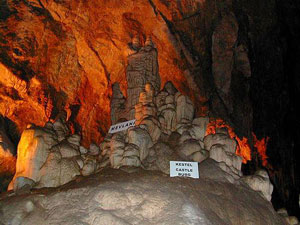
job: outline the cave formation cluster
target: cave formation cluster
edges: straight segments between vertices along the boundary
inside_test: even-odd
[[[28,124],[50,128],[61,122],[63,129],[68,135],[61,139],[57,136],[54,142],[60,146],[56,151],[67,149],[71,155],[72,149],[95,149],[105,138],[110,125],[123,117],[129,119],[140,112],[137,122],[142,122],[146,113],[153,112],[150,102],[160,94],[162,103],[152,102],[158,109],[157,122],[150,120],[154,131],[159,123],[164,133],[173,132],[177,124],[169,119],[177,116],[176,108],[171,110],[172,101],[182,100],[186,105],[186,111],[193,104],[192,126],[195,118],[206,117],[221,118],[231,126],[239,138],[246,137],[251,148],[251,160],[241,168],[245,175],[249,175],[262,168],[266,169],[274,186],[272,202],[276,208],[286,207],[290,214],[299,215],[299,154],[296,150],[299,146],[299,112],[296,106],[298,100],[300,63],[299,30],[299,5],[291,0],[279,1],[231,0],[221,1],[201,0],[165,1],[159,0],[140,1],[124,0],[121,5],[116,1],[21,1],[3,0],[0,5],[0,85],[1,143],[10,143],[1,148],[0,162],[6,174],[2,180],[7,184],[10,176],[15,172],[16,150],[22,132],[29,132]],[[134,80],[139,71],[138,65],[133,65],[135,55],[141,54],[141,49],[153,57],[157,54],[158,64],[154,61],[145,73],[150,71],[154,78],[146,81],[151,84],[144,90],[145,80],[135,91],[125,77],[130,75]],[[253,132],[259,140],[268,137],[266,154],[268,158],[263,161],[256,147]],[[93,156],[83,160],[82,166],[89,161],[102,162]],[[157,51],[148,51],[147,47],[150,42],[155,44]],[[91,163],[85,167],[97,170],[97,166]],[[126,99],[133,96],[134,100],[129,103]],[[189,98],[177,96],[176,91]],[[144,92],[143,96],[139,96],[140,91]],[[167,108],[158,108],[170,104]],[[157,148],[154,154],[160,154]],[[155,82],[159,76],[161,81]],[[155,131],[151,137],[155,138]],[[13,149],[9,153],[6,149]]]

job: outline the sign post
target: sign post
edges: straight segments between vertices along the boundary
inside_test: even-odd
[[[111,126],[109,130],[109,133],[114,133],[128,129],[130,127],[135,126],[135,121],[137,120],[134,120],[136,119],[132,120],[116,124]]]
[[[170,161],[170,177],[177,177],[175,176],[184,177],[199,178],[198,163],[199,162],[193,162],[175,161]]]

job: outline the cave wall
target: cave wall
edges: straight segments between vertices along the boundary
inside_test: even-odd
[[[299,125],[298,112],[295,107],[299,90],[299,43],[299,5],[296,1],[222,0],[218,1],[204,0],[184,0],[180,1],[162,0],[135,1],[131,0],[117,1],[90,1],[0,0],[0,99],[0,113],[15,122],[21,132],[29,122],[42,125],[50,119],[54,119],[60,110],[67,110],[70,125],[83,136],[83,144],[87,145],[92,142],[100,143],[110,124],[109,105],[112,84],[118,81],[125,95],[126,86],[125,73],[130,43],[134,37],[139,37],[142,43],[150,35],[158,50],[159,71],[163,84],[170,79],[181,92],[191,97],[196,107],[196,114],[223,118],[233,127],[238,135],[247,137],[252,145],[252,131],[260,138],[270,137],[267,153],[268,159],[268,170],[275,185],[275,205],[288,207],[293,213],[298,210],[297,206],[299,190],[299,165],[297,161],[299,154],[295,150],[299,144]],[[262,165],[254,149],[253,154],[254,160],[248,165],[249,173]]]

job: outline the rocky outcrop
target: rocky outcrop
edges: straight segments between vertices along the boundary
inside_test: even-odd
[[[146,92],[151,95],[148,91],[153,91],[152,96],[160,90],[160,78],[158,68],[158,61],[157,50],[154,46],[150,37],[148,37],[143,48],[137,44],[140,42],[138,39],[133,48],[137,51],[132,54],[128,56],[128,64],[126,69],[127,91],[127,97],[125,113],[126,114],[125,118],[129,119],[134,119],[135,115],[135,110],[136,105],[141,97],[140,95],[144,90],[146,83],[149,87],[146,88]],[[148,101],[147,98],[152,98],[149,96],[144,96],[145,100],[140,103],[145,103]],[[148,90],[151,86],[152,90]]]
[[[289,216],[287,210],[284,208],[279,209],[277,211],[278,215],[280,215],[285,220],[287,224],[292,225],[298,225],[299,223],[298,219],[296,218],[298,217],[293,216]]]
[[[107,135],[104,141],[100,146],[104,158],[109,158],[112,168],[133,167],[141,167],[148,170],[159,170],[165,173],[169,174],[169,162],[173,160],[178,160],[195,161],[200,163],[204,162],[209,158],[213,160],[205,164],[204,169],[208,175],[215,171],[215,175],[211,179],[220,179],[224,182],[239,183],[239,180],[242,175],[241,169],[242,161],[242,157],[236,155],[237,142],[229,136],[227,130],[223,128],[217,129],[215,134],[206,135],[207,128],[209,123],[209,117],[194,117],[194,108],[192,102],[178,91],[171,82],[167,82],[164,88],[156,94],[152,84],[147,83],[144,88],[140,93],[138,101],[135,107],[136,126],[132,127],[127,130]]]
[[[258,170],[254,175],[248,176],[243,177],[242,180],[244,182],[252,189],[259,192],[263,197],[269,201],[271,201],[272,194],[273,190],[273,186],[271,182],[270,181],[267,171],[263,170]]]
[[[16,123],[22,133],[30,122],[42,127],[49,118],[54,119],[59,111],[65,108],[77,131],[81,131],[85,147],[94,142],[99,144],[110,124],[109,111],[110,88],[112,83],[120,82],[120,88],[125,95],[126,84],[125,79],[126,57],[137,52],[149,36],[155,41],[159,55],[159,71],[162,76],[161,84],[171,79],[180,92],[189,96],[195,105],[197,116],[202,116],[209,112],[230,122],[240,135],[250,137],[253,130],[260,138],[267,136],[271,137],[270,160],[274,165],[283,165],[284,169],[278,168],[274,175],[282,199],[288,199],[292,206],[298,207],[297,199],[290,196],[298,196],[298,179],[290,171],[299,171],[291,159],[298,157],[295,153],[298,147],[290,143],[299,141],[299,131],[285,128],[286,124],[296,124],[299,112],[296,108],[297,100],[293,96],[299,96],[298,80],[300,52],[299,43],[299,4],[294,0],[278,1],[198,1],[194,0],[170,1],[153,0],[149,1],[134,0],[124,0],[122,5],[116,5],[115,1],[35,1],[20,1],[6,0],[0,7],[0,113],[8,117]],[[163,112],[164,117],[173,118],[175,113],[170,110]],[[162,121],[166,134],[173,126]],[[289,146],[289,154],[283,146]],[[276,160],[285,160],[278,164]]]
[[[220,163],[220,168],[234,177],[238,178],[242,176],[241,169],[242,161],[242,157],[236,155],[236,148],[237,144],[236,141],[230,138],[226,130],[217,130],[217,133],[208,135],[204,138],[204,148],[208,150],[209,152],[209,157]]]
[[[98,162],[101,162],[102,158],[100,156],[99,147],[94,144],[91,144],[88,150],[81,146],[80,145],[81,137],[76,134],[72,134],[66,124],[66,115],[63,111],[54,123],[49,122],[48,121],[44,127],[39,127],[31,124],[22,134],[18,147],[18,155],[15,175],[8,188],[10,190],[14,189],[17,192],[27,188],[57,187],[67,183],[74,179],[77,176],[81,175],[86,176],[96,172],[100,166]]]
[[[5,197],[0,200],[0,221],[4,224],[34,224],[38,225],[47,224],[85,224],[89,225],[126,224],[188,224],[192,225],[205,224],[217,225],[218,224],[241,225],[264,224],[281,225],[285,223],[268,202],[250,190],[242,186],[202,179],[193,180],[182,178],[171,178],[155,172],[140,171],[133,173],[126,173],[119,170],[104,170],[101,174],[91,177],[87,181],[75,182],[66,187],[56,190],[39,192],[29,195]]]

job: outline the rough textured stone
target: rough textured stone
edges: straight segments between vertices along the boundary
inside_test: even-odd
[[[68,188],[62,188],[49,192],[38,192],[32,195],[7,197],[0,200],[0,210],[4,213],[0,214],[0,221],[5,224],[9,224],[13,221],[18,221],[14,224],[72,224],[98,225],[117,224],[185,224],[196,225],[200,224],[213,225],[218,224],[241,225],[264,224],[281,225],[285,223],[268,202],[252,191],[242,186],[205,179],[197,179],[171,178],[152,171],[148,172],[129,173],[109,170],[90,178],[88,182],[82,180],[79,187],[76,183]]]
[[[76,161],[76,159],[68,158],[62,158],[58,151],[54,152],[51,152],[48,157],[45,163],[41,169],[40,172],[40,178],[38,184],[37,182],[37,186],[38,188],[45,187],[57,187],[67,183],[74,179],[77,175],[80,175],[80,169]]]
[[[80,142],[81,138],[80,135],[76,134],[72,134],[74,135],[69,136],[67,139],[68,142],[74,145],[79,146],[80,146]]]
[[[18,155],[16,169],[16,173],[9,187],[9,191],[13,188],[13,184],[16,178],[20,176],[29,178],[33,180],[34,182],[38,182],[40,178],[40,174],[39,172],[44,163],[45,163],[49,153],[50,148],[57,143],[57,141],[54,134],[39,127],[32,126],[25,130],[22,134],[18,147]]]
[[[81,147],[79,149],[81,154],[85,154],[89,151],[83,146],[79,146]]]
[[[136,127],[132,128],[129,128],[128,133],[128,143],[130,143],[135,145],[139,147],[140,151],[140,160],[143,161],[147,156],[149,152],[149,148],[152,147],[153,143],[151,138],[148,132],[141,128]]]
[[[21,177],[17,177],[14,183],[13,188],[14,192],[19,192],[25,189],[29,190],[33,187],[35,183],[32,179],[25,177],[19,176]]]
[[[193,139],[189,139],[185,141],[176,148],[176,152],[177,152],[179,156],[186,160],[190,160],[194,161],[201,162],[207,158],[209,156],[208,151],[201,149],[201,147],[198,141]]]
[[[56,120],[53,124],[53,128],[55,131],[59,142],[63,140],[69,135],[70,131],[67,126],[66,123],[67,116],[65,112],[61,112]]]
[[[90,146],[90,147],[88,151],[89,154],[92,155],[98,155],[100,153],[100,149],[96,144],[92,143]]]
[[[231,59],[231,54],[227,57],[225,50],[234,51],[233,69],[231,75],[231,100],[233,104],[233,112],[208,109],[212,113],[226,118],[229,114],[233,124],[241,133],[251,135],[252,126],[257,134],[268,134],[274,142],[270,159],[277,159],[279,155],[285,155],[287,151],[279,146],[290,146],[290,151],[295,153],[291,140],[299,141],[299,134],[292,131],[281,132],[286,124],[294,124],[293,118],[297,118],[298,110],[294,110],[297,103],[293,96],[298,95],[299,53],[298,43],[299,37],[299,4],[295,1],[222,1],[159,1],[124,0],[122,6],[118,6],[115,1],[36,1],[18,1],[6,0],[1,6],[0,34],[4,37],[0,39],[1,66],[0,112],[15,122],[22,133],[28,123],[35,123],[40,126],[54,117],[62,108],[66,108],[73,121],[82,128],[83,141],[87,147],[93,140],[98,144],[109,125],[109,103],[111,83],[120,82],[122,91],[126,89],[125,72],[127,55],[137,52],[142,46],[147,36],[151,35],[159,52],[160,74],[162,74],[162,84],[171,78],[178,89],[189,96],[197,106],[198,115],[207,112],[207,105],[214,107],[211,95],[216,88],[212,81],[212,66],[216,61],[212,54],[212,46],[217,45],[221,47],[217,62],[224,63],[226,67]],[[298,196],[297,179],[293,174],[297,167],[292,161],[294,154],[286,157],[280,157],[283,163],[271,162],[277,165],[286,165],[286,169],[279,168],[274,174],[274,180],[280,180],[278,189],[282,197]],[[251,79],[241,64],[248,65],[244,55],[248,53],[251,57]],[[239,28],[236,43],[232,46],[226,38],[236,35],[237,23]],[[219,88],[228,81],[220,72]],[[236,23],[228,19],[233,12],[236,18]],[[287,199],[297,206],[297,200]],[[138,37],[135,42],[131,44],[132,37]],[[212,43],[212,33],[217,41]],[[292,180],[291,185],[286,185]]]
[[[137,103],[139,103],[140,94],[143,96],[142,92],[144,91],[144,87],[148,82],[154,89],[154,93],[158,92],[160,88],[160,77],[158,71],[158,67],[157,50],[153,46],[144,44],[146,45],[140,49],[135,53],[129,56],[128,57],[128,65],[126,69],[126,76],[128,85],[127,94],[128,95],[126,103],[126,112],[128,112],[127,119],[133,119],[135,116],[135,107]]]
[[[222,145],[222,146],[225,152],[232,153],[234,154],[236,150],[236,145],[237,145],[236,141],[230,138],[227,134],[223,134],[217,133],[218,134],[213,134],[207,135],[204,139],[204,148],[210,151],[212,147],[212,146],[217,145]]]
[[[16,167],[16,158],[15,156],[16,152],[16,148],[15,146],[7,135],[7,130],[5,124],[4,118],[0,115],[0,176],[3,180],[5,180],[0,183],[0,192],[6,189],[8,184],[10,181],[12,176],[14,175]],[[5,177],[9,178],[7,179],[3,179]]]
[[[114,83],[112,86],[112,98],[110,102],[110,106],[111,110],[110,114],[111,118],[111,122],[112,124],[116,124],[122,115],[125,109],[125,102],[126,100],[121,90],[120,91],[120,87],[119,83]]]
[[[231,172],[230,173],[230,169],[227,170],[223,168],[222,167],[221,163],[219,163],[214,160],[207,158],[209,159],[207,159],[198,165],[199,169],[199,175],[201,178],[208,179],[216,180],[217,181],[222,182],[237,183],[240,177]]]
[[[237,40],[238,32],[238,24],[234,14],[229,14],[224,16],[219,23],[216,28],[213,34],[212,39],[212,70],[216,87],[219,95],[225,103],[228,108],[232,113],[232,103],[230,100],[230,93],[231,81],[232,77],[231,74],[233,69],[234,53],[233,48]]]
[[[74,145],[70,143],[69,142],[64,140],[65,141],[60,142],[56,147],[60,149],[59,150],[61,154],[62,158],[69,158],[74,157],[80,155],[80,151],[78,150],[78,146],[76,145]]]
[[[258,170],[254,175],[250,176],[243,177],[242,179],[248,186],[254,190],[260,192],[263,197],[269,201],[271,200],[273,190],[273,186],[270,181],[269,178],[268,173],[264,170]]]
[[[162,132],[161,129],[159,121],[154,117],[150,116],[143,119],[140,123],[140,127],[141,127],[147,130],[149,134],[150,135],[153,142],[157,142],[160,137]]]
[[[66,124],[65,117],[65,113],[62,113],[58,118],[58,122],[54,122],[53,129],[50,123],[44,127],[40,127],[32,125],[27,128],[22,134],[18,147],[18,152],[17,167],[15,175],[8,188],[10,190],[15,186],[21,186],[15,183],[23,177],[26,179],[33,181],[32,186],[40,188],[43,187],[55,187],[60,186],[74,179],[78,175],[80,175],[80,160],[81,160],[79,148],[80,136],[76,134],[67,137],[69,130]]]
[[[172,131],[175,131],[177,121],[176,118],[176,112],[175,107],[176,109],[175,102],[175,98],[174,96],[177,91],[172,82],[167,82],[164,87],[162,91],[159,92],[155,99],[155,103],[158,109],[159,119],[159,121],[161,125],[162,131],[167,134],[171,134]]]
[[[10,139],[8,137],[5,131],[4,126],[1,121],[2,121],[2,117],[0,115],[0,157],[5,157],[3,156],[11,157],[16,153],[16,149],[14,145]]]
[[[87,160],[84,164],[83,169],[82,167],[81,173],[83,176],[87,176],[90,175],[94,173],[96,169],[96,164],[94,160]]]
[[[148,83],[146,83],[144,91],[140,92],[138,102],[135,106],[135,113],[134,113],[136,121],[136,124],[140,124],[143,119],[147,117],[155,117],[157,113],[157,110],[154,104],[154,91],[152,84]]]
[[[207,126],[209,122],[209,118],[207,117],[196,117],[192,122],[192,128],[190,132],[191,136],[195,139],[203,141],[204,138],[206,134]]]
[[[110,146],[109,150],[111,150],[108,152],[110,159],[110,161],[112,168],[118,168],[121,166],[121,162],[123,157],[123,154],[125,150],[125,134],[121,132],[118,132],[113,135],[110,142]]]
[[[166,174],[170,174],[170,161],[173,161],[178,159],[178,157],[174,151],[167,144],[162,142],[158,142],[150,149],[148,157],[143,161],[143,165],[144,165],[146,169],[153,170],[159,170]]]
[[[177,92],[175,95],[176,107],[176,119],[177,123],[185,123],[186,121],[191,122],[194,116],[194,107],[192,102],[188,97],[181,94],[182,93]]]
[[[232,167],[240,171],[241,170],[242,158],[234,153],[230,153],[225,150],[223,145],[220,145],[216,144],[212,146],[209,152],[209,156],[212,160],[213,159],[218,162],[225,162],[226,165],[230,167]]]

